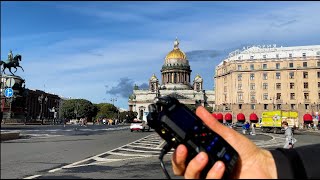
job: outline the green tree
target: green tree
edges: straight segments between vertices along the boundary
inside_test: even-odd
[[[101,104],[96,104],[97,110],[97,116],[95,117],[100,118],[107,118],[116,119],[118,115],[118,110],[114,105],[107,103],[99,103]]]
[[[96,116],[97,112],[97,110],[96,106],[91,103],[90,101],[83,99],[71,99],[69,100],[65,100],[62,105],[61,110],[62,108],[62,113],[64,118],[73,119],[77,118],[75,119],[86,117],[90,120],[92,119],[92,117]]]

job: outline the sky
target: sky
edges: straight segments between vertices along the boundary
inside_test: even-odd
[[[320,2],[291,1],[272,1],[268,2],[252,1],[201,1],[151,1],[147,2],[139,1],[98,1],[94,2],[86,1],[58,1],[42,1],[19,2],[1,1],[1,60],[7,60],[7,56],[11,48],[13,55],[22,54],[22,60],[20,64],[24,70],[18,69],[15,74],[26,80],[26,88],[43,90],[63,97],[87,99],[93,103],[107,102],[121,108],[128,109],[128,98],[136,83],[141,89],[147,88],[150,77],[155,74],[161,83],[161,70],[166,54],[172,50],[175,37],[179,39],[179,48],[185,52],[192,70],[191,82],[198,73],[204,80],[204,89],[212,90],[214,86],[214,75],[215,67],[231,52],[244,46],[277,44],[277,46],[293,46],[320,45]]]

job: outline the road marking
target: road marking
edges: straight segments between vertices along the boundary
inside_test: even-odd
[[[34,175],[32,176],[30,176],[22,179],[32,179],[42,176],[40,175]]]
[[[155,133],[142,138],[124,145],[100,154],[96,155],[90,157],[59,168],[53,169],[48,172],[54,172],[65,169],[88,166],[93,165],[99,165],[112,162],[129,160],[136,159],[154,157],[159,156],[161,148],[166,142],[157,134]],[[269,136],[271,137],[271,140],[266,141],[260,140],[252,140],[256,145],[260,147],[281,146],[284,142],[283,136],[264,133],[257,133],[257,134]],[[172,154],[175,150],[173,149],[167,153]],[[112,158],[112,155],[121,156],[117,158]],[[138,147],[140,149],[134,149]],[[296,139],[293,140],[296,142]],[[104,158],[102,157],[107,156]]]

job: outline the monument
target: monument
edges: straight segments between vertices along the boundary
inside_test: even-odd
[[[21,68],[24,72],[24,69],[18,64],[22,59],[22,55],[16,54],[14,57],[11,49],[7,57],[9,58],[5,61],[0,60],[1,74],[0,78],[1,80],[1,86],[0,90],[1,95],[0,118],[2,123],[11,122],[19,122],[17,123],[25,122],[25,109],[26,105],[25,88],[25,80],[19,76],[15,75],[16,71],[17,71],[17,67]],[[5,74],[7,69],[11,74]],[[15,70],[13,73],[10,68],[14,68]]]

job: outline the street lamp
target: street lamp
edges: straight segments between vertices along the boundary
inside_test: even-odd
[[[272,100],[273,110],[275,110],[275,106],[274,99],[275,101],[275,96],[274,96],[271,98],[269,99]]]
[[[114,106],[114,102],[117,101],[117,98],[111,98],[110,100]]]
[[[48,100],[47,95],[44,99],[44,95],[42,93],[41,96],[38,97],[38,99],[40,106],[40,110],[39,119],[41,120],[41,124],[43,124],[43,104],[46,104]]]

